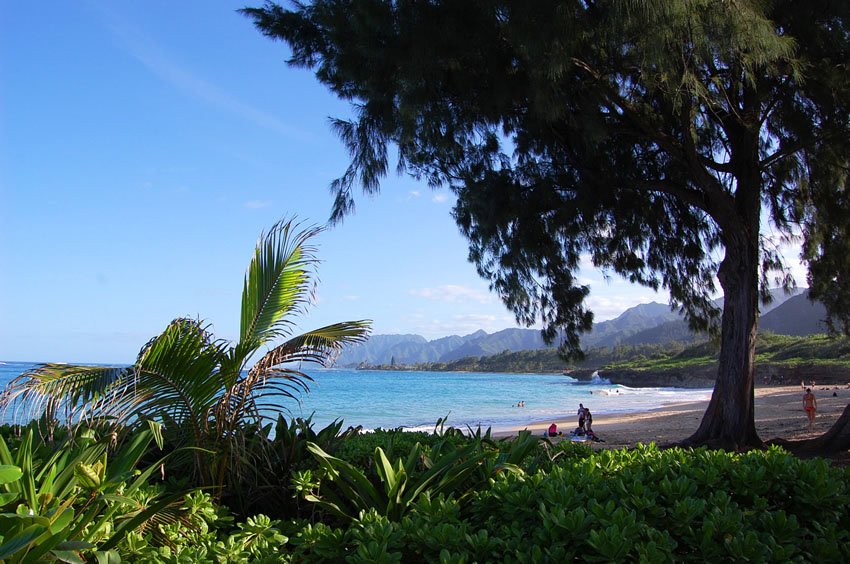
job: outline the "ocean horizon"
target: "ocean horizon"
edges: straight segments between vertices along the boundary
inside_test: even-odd
[[[580,382],[562,374],[530,374],[462,372],[384,371],[306,367],[301,370],[313,378],[309,392],[301,396],[300,401],[290,400],[282,403],[291,417],[313,417],[314,426],[318,429],[340,418],[346,426],[361,426],[365,429],[383,428],[431,431],[439,418],[447,418],[446,426],[480,428],[501,431],[534,423],[572,418],[581,402],[596,415],[641,412],[677,403],[708,400],[712,389],[654,388],[633,388],[612,384],[601,375],[588,382]],[[4,388],[11,380],[40,363],[0,361],[0,385]],[[519,402],[524,402],[525,407],[516,407]]]

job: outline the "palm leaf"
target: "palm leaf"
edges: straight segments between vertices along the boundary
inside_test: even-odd
[[[270,373],[272,368],[276,368],[285,363],[314,362],[325,365],[332,361],[345,345],[363,342],[368,338],[371,323],[370,319],[337,323],[307,332],[292,338],[271,350],[255,364],[251,371],[261,374]]]
[[[282,399],[298,399],[299,394],[308,390],[307,382],[312,380],[309,375],[291,367],[281,366],[285,363],[305,361],[324,362],[345,344],[362,341],[368,335],[369,321],[358,321],[331,325],[293,338],[269,351],[245,376],[235,370],[241,353],[231,350],[226,361],[230,368],[224,376],[227,384],[213,411],[213,418],[219,449],[218,483],[224,483],[226,473],[244,471],[245,462],[234,459],[239,450],[236,446],[243,437],[244,426],[249,422],[262,425],[264,419],[277,417],[287,410]]]
[[[234,346],[213,337],[201,320],[178,318],[142,348],[132,368],[55,365],[44,365],[15,380],[0,400],[0,406],[29,415],[47,415],[49,421],[62,414],[68,421],[83,414],[90,418],[102,417],[108,423],[134,427],[149,419],[162,424],[163,438],[173,447],[190,446],[197,476],[205,483],[223,487],[231,457],[237,467],[249,463],[238,459],[240,442],[250,436],[250,424],[261,423],[266,413],[281,413],[284,399],[297,399],[312,379],[290,363],[311,362],[327,364],[345,344],[366,340],[371,322],[359,321],[334,324],[294,337],[269,351],[249,372],[242,369],[260,347],[291,334],[292,314],[301,313],[309,303],[316,263],[315,248],[306,243],[323,229],[314,226],[303,230],[291,220],[283,220],[260,237],[244,280],[239,343]]]
[[[250,343],[254,350],[268,341],[287,335],[292,324],[291,316],[309,303],[309,293],[314,272],[313,268],[317,262],[314,247],[307,245],[307,241],[322,231],[320,227],[311,227],[298,232],[299,226],[290,219],[278,222],[268,232],[261,235],[244,279],[241,314],[240,343]]]
[[[50,363],[38,366],[23,373],[8,384],[0,401],[0,409],[12,412],[11,419],[19,424],[45,416],[50,420],[62,417],[67,424],[73,424],[75,420],[91,417],[95,411],[92,407],[109,402],[120,388],[133,377],[133,369],[126,367],[55,364]]]
[[[223,384],[218,372],[218,365],[225,355],[227,343],[220,341],[215,341],[200,321],[180,318],[171,322],[162,334],[151,341],[143,350],[138,359],[135,386],[143,394],[138,403],[138,413],[152,419],[169,421],[180,429],[190,428],[197,442],[203,435],[203,425],[223,389]]]
[[[259,419],[263,418],[262,413],[269,413],[274,417],[286,411],[285,405],[276,398],[298,399],[301,394],[309,391],[308,382],[313,380],[309,375],[289,365],[294,363],[311,362],[326,364],[347,344],[362,342],[368,337],[370,321],[363,320],[334,324],[299,335],[274,348],[263,356],[234,387],[234,393],[242,399],[242,407],[251,406],[253,415]],[[217,415],[222,418],[223,413]]]

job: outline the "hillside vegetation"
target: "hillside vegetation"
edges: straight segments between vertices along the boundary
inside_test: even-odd
[[[756,365],[769,364],[787,366],[806,365],[850,367],[850,337],[833,337],[823,334],[812,335],[803,337],[764,333],[759,335],[756,345]],[[714,343],[709,341],[688,347],[677,353],[655,358],[634,358],[617,362],[615,367],[639,370],[661,370],[711,364],[717,360],[718,349]]]
[[[445,365],[450,368],[434,368],[440,370],[492,370],[470,366],[470,359],[496,356],[494,371],[538,371],[549,372],[564,369],[553,348],[544,343],[539,330],[512,328],[489,334],[482,330],[463,336],[453,335],[429,341],[420,335],[373,335],[367,341],[346,349],[336,362],[339,367],[367,367],[384,365],[407,366]],[[705,334],[692,332],[679,312],[671,311],[668,305],[652,302],[631,307],[615,318],[594,324],[592,330],[582,336],[582,348],[590,352],[591,360],[578,366],[599,366],[607,362],[613,351],[617,361],[620,357],[656,359],[676,354],[687,346],[702,343],[708,338]],[[826,312],[822,304],[810,301],[807,290],[797,289],[789,295],[778,288],[770,292],[773,301],[763,305],[759,327],[763,333],[802,336],[824,333]],[[542,349],[550,350],[530,355],[525,353]],[[521,353],[518,357],[504,356],[508,353]],[[510,363],[516,368],[497,368]]]
[[[449,362],[443,362],[366,366],[361,368],[403,370],[477,372],[546,373],[577,369],[584,370],[628,369],[643,371],[658,371],[712,365],[717,359],[718,348],[711,340],[691,345],[679,342],[643,345],[621,345],[610,348],[594,348],[587,351],[586,358],[580,362],[566,362],[552,349],[511,352],[506,351],[490,356],[472,356]],[[801,337],[763,333],[758,336],[756,363],[762,365],[769,364],[785,366],[805,365],[850,367],[850,337],[831,337],[823,334]]]

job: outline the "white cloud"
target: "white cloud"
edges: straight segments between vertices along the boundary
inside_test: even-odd
[[[362,298],[361,297],[357,295],[346,295],[339,298],[343,301],[348,302],[358,301]]]
[[[593,264],[591,255],[587,253],[582,253],[580,256],[579,265],[579,269],[584,270],[597,270],[597,267]]]
[[[795,280],[798,287],[807,287],[808,282],[807,279],[808,269],[807,265],[803,264],[802,262],[796,261],[793,262],[789,261],[789,268]]]
[[[256,200],[251,200],[246,202],[242,205],[246,208],[251,209],[260,209],[268,207],[272,204],[268,201]]]
[[[482,304],[494,303],[496,300],[494,296],[488,292],[482,290],[459,285],[446,284],[433,288],[423,288],[410,290],[409,294],[415,296],[437,301],[456,303],[473,301]]]
[[[157,76],[177,89],[212,106],[245,119],[261,127],[275,131],[287,137],[300,140],[309,137],[306,133],[285,123],[277,117],[254,107],[238,99],[216,86],[195,75],[188,70],[175,63],[168,54],[151,38],[133,27],[116,13],[107,13],[104,9],[104,16],[110,29],[131,55]]]
[[[782,255],[786,266],[794,278],[799,287],[806,287],[807,283],[808,266],[801,260],[802,248],[802,242],[799,237],[794,237],[788,240],[774,234],[767,238],[775,244]],[[775,276],[779,273],[771,273],[771,276]],[[773,279],[771,278],[769,283],[773,284]]]
[[[409,193],[409,199],[415,198],[419,198],[421,196],[421,192],[417,190],[411,190]]]
[[[465,335],[481,330],[491,333],[512,327],[516,327],[516,323],[511,316],[503,315],[477,314],[459,314],[446,319],[438,319],[422,320],[420,316],[410,316],[410,320],[406,320],[405,325],[410,328],[411,332],[422,335],[430,340],[451,335]]]
[[[446,201],[447,199],[447,195],[442,193],[438,193],[433,196],[432,201],[436,203],[442,203]]]

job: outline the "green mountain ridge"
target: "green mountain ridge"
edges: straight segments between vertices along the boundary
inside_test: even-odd
[[[367,341],[344,351],[337,361],[337,366],[415,365],[429,363],[449,365],[470,357],[477,358],[522,351],[548,351],[557,359],[555,349],[544,344],[539,330],[511,328],[489,334],[482,330],[463,336],[453,335],[429,341],[420,335],[374,335]],[[681,346],[705,340],[707,336],[692,333],[680,313],[673,311],[665,304],[651,302],[629,308],[616,318],[595,324],[592,331],[582,338],[584,350],[609,349],[620,347],[666,346],[676,343]],[[780,289],[771,290],[772,302],[762,306],[761,329],[780,334],[804,335],[825,332],[825,327],[820,320],[826,315],[822,305],[809,302],[803,289],[786,294]],[[543,361],[542,357],[532,365],[551,367],[555,365],[555,361]]]

